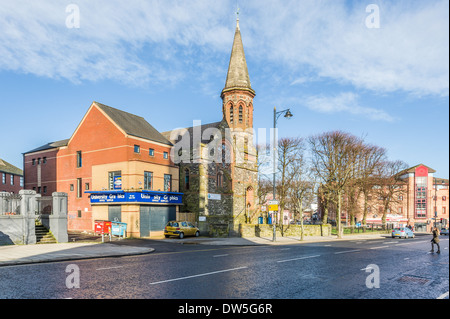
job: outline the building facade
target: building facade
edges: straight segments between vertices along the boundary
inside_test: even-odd
[[[15,166],[9,163],[4,160],[0,159],[0,192],[6,192],[18,194],[21,189],[23,189],[24,184],[23,183],[23,171]]]
[[[168,220],[177,218],[176,214],[181,203],[181,195],[178,191],[178,182],[179,170],[169,156],[172,144],[166,139],[143,118],[99,103],[93,102],[70,139],[48,144],[28,152],[24,154],[25,182],[26,189],[34,189],[43,194],[50,194],[54,191],[68,193],[68,229],[75,231],[93,231],[95,220],[112,220],[127,223],[127,235],[135,237],[146,237],[162,234],[165,225]]]
[[[193,214],[202,232],[206,232],[214,236],[232,236],[239,235],[239,225],[248,222],[256,212],[257,177],[256,150],[253,144],[253,101],[255,93],[251,86],[238,19],[236,28],[225,86],[221,93],[222,102],[221,113],[222,120],[214,123],[196,125],[163,133],[175,146],[173,151],[175,160],[180,166],[180,191],[184,194],[182,210]]]
[[[396,174],[398,183],[394,186],[399,188],[390,194],[393,198],[389,198],[389,203],[386,215],[386,223],[392,227],[403,226],[413,226],[415,231],[423,232],[430,231],[434,225],[440,228],[449,226],[448,198],[449,194],[449,180],[435,177],[436,170],[422,164],[420,164],[402,171]],[[380,186],[374,185],[372,191],[368,197],[367,207],[367,213],[365,220],[366,224],[382,224],[382,220],[386,207],[385,205],[386,201],[381,194],[384,193],[377,190]],[[344,196],[341,214],[341,220],[348,225],[363,224],[364,216],[363,212],[364,200],[361,195],[357,202],[357,211],[352,215],[347,208],[348,199]],[[336,206],[333,204],[329,204],[329,219],[336,220]],[[323,215],[323,205],[320,205],[319,214]]]

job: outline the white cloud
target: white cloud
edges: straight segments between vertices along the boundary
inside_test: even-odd
[[[68,29],[65,24],[68,1],[50,0],[40,1],[0,0],[0,70],[9,70],[52,78],[64,78],[74,82],[111,79],[133,85],[175,82],[189,75],[190,70],[209,64],[216,54],[228,55],[234,30],[234,1],[216,1],[212,4],[210,0],[173,1],[116,0],[102,1],[78,0],[74,2],[80,9],[80,29]],[[311,79],[328,79],[377,92],[403,91],[418,95],[430,94],[448,96],[449,84],[449,20],[447,0],[423,1],[418,0],[398,1],[375,1],[380,7],[381,29],[368,29],[364,23],[368,14],[365,10],[366,3],[343,1],[287,1],[249,0],[241,4],[241,25],[247,53],[256,62],[270,62],[291,72],[291,84],[300,84]],[[209,67],[204,70],[213,72],[214,68]]]
[[[365,117],[371,120],[393,122],[394,118],[384,111],[374,108],[361,106],[358,101],[359,95],[349,92],[344,93],[341,93],[335,96],[311,96],[306,99],[305,104],[309,109],[322,113],[330,114],[337,113],[342,113],[342,112]]]

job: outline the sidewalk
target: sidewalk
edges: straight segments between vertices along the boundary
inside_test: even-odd
[[[137,247],[117,245],[107,243],[103,244],[97,243],[63,243],[59,244],[46,244],[24,245],[16,245],[0,246],[0,266],[14,265],[36,263],[73,260],[81,259],[112,257],[145,254],[154,251],[154,248],[142,247]]]
[[[156,249],[142,246],[118,245],[111,243],[103,243],[99,242],[97,237],[97,241],[89,242],[78,242],[54,244],[16,245],[0,246],[0,267],[3,266],[36,263],[73,260],[95,258],[114,257],[121,256],[146,254],[154,251]],[[391,237],[387,234],[356,234],[354,235],[346,235],[339,239],[335,236],[305,236],[302,242],[299,237],[277,237],[275,242],[272,241],[272,237],[237,238],[218,238],[194,237],[181,239],[173,238],[156,240],[156,241],[177,244],[187,244],[238,246],[276,245],[305,244],[317,242],[359,240],[386,238]]]
[[[299,237],[283,237],[277,236],[274,243],[272,237],[263,237],[241,238],[210,238],[198,237],[180,239],[163,239],[160,241],[184,244],[193,244],[216,245],[230,245],[245,246],[268,245],[283,245],[308,243],[332,241],[339,241],[363,239],[370,239],[385,238],[390,235],[384,234],[357,234],[353,235],[346,235],[340,239],[333,235],[331,236],[305,236],[302,242]]]

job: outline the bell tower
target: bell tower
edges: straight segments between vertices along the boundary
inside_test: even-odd
[[[221,97],[223,101],[223,116],[226,120],[230,128],[234,129],[238,128],[244,131],[249,128],[253,128],[253,99],[255,96],[255,91],[251,88],[251,84],[246,61],[243,44],[240,31],[239,22],[239,18],[237,18],[237,22],[230,60],[225,86],[221,93]]]

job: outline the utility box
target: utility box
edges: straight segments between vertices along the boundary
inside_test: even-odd
[[[94,228],[94,232],[97,234],[109,234],[111,233],[112,223],[111,221],[96,220],[95,223]]]
[[[113,236],[117,236],[125,238],[126,237],[127,225],[126,223],[118,222],[112,222],[111,229],[112,234]]]

